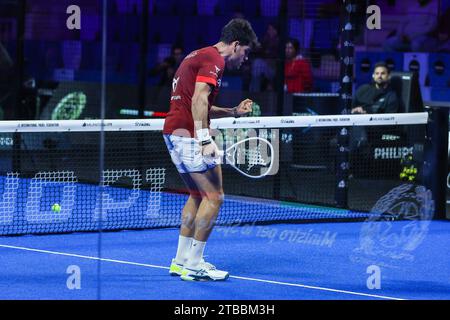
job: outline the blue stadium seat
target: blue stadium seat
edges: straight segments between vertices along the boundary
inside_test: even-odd
[[[434,54],[430,54],[429,59],[428,69],[430,82],[430,86],[435,87],[445,87],[450,88],[450,54],[444,54],[436,53]]]
[[[378,57],[379,61],[383,61],[388,64],[388,65],[391,69],[391,71],[403,71],[404,64],[403,59],[404,57],[402,53],[394,52],[379,52],[379,53]]]
[[[450,102],[450,90],[447,88],[438,87],[434,87],[432,88],[431,89],[431,100],[436,101],[445,101]]]
[[[428,65],[429,53],[419,53],[411,52],[409,53],[404,53],[404,62],[403,71],[414,71],[418,72],[419,76],[419,83],[422,87],[426,84],[426,80],[428,76]]]

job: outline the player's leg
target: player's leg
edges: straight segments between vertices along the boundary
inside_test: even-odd
[[[212,280],[217,281],[222,280],[226,280],[229,276],[228,272],[218,270],[212,265],[203,261],[202,259],[206,243],[213,228],[217,218],[219,211],[224,199],[222,183],[222,173],[221,168],[219,165],[203,173],[191,173],[190,176],[197,186],[203,197],[197,212],[195,219],[195,232],[191,247],[188,254],[188,257],[183,269],[181,278],[184,280],[198,281],[199,280]]]
[[[180,235],[191,238],[194,237],[195,231],[195,220],[197,212],[202,201],[202,197],[198,197],[190,195],[185,205],[182,210],[182,214],[180,231]]]
[[[215,224],[219,211],[224,199],[224,195],[222,183],[222,173],[221,168],[219,165],[203,173],[192,173],[191,176],[203,196],[195,218],[195,232],[194,237],[196,240],[206,242]]]
[[[191,155],[195,153],[194,146],[191,139],[187,137],[168,135],[163,135],[164,139],[172,160],[185,184],[190,195],[182,210],[182,219],[178,241],[177,252],[175,258],[172,259],[169,272],[170,275],[180,275],[193,239],[193,237],[195,230],[195,216],[202,199],[201,195],[195,184],[187,173],[190,168],[195,164],[191,163],[193,159]]]
[[[195,218],[199,207],[202,200],[202,196],[189,175],[184,173],[185,174],[180,174],[188,190],[190,195],[182,210],[182,213],[180,230],[176,255],[172,260],[169,273],[174,276],[181,275],[182,268],[186,261],[188,253],[192,243],[195,231]]]
[[[228,277],[228,273],[216,269],[210,264],[203,261],[203,253],[207,238],[208,238],[218,214],[221,205],[223,201],[223,194],[221,168],[216,164],[211,163],[206,164],[201,153],[201,147],[196,140],[184,137],[169,135],[165,135],[164,138],[173,162],[177,168],[189,191],[190,196],[183,209],[182,216],[182,225],[180,230],[178,250],[180,257],[180,262],[187,260],[186,263],[190,260],[193,262],[190,264],[196,267],[192,273],[200,272],[200,276],[193,277],[189,274],[185,276],[183,280],[224,280]],[[170,270],[170,274],[179,275],[184,265],[173,259]],[[184,258],[187,251],[188,259]],[[194,234],[194,238],[189,237]]]

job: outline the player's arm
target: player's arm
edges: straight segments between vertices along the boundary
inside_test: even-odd
[[[211,88],[209,84],[204,82],[196,82],[195,85],[194,94],[192,97],[192,117],[194,121],[194,126],[196,138],[198,139],[202,148],[202,155],[216,157],[219,151],[216,145],[213,140],[209,134],[208,121],[208,103],[209,105],[208,97],[211,92]]]
[[[196,82],[195,87],[194,93],[192,99],[192,103],[191,107],[194,124],[195,134],[201,145],[202,149],[202,155],[216,157],[219,151],[216,145],[212,139],[209,132],[208,123],[208,106],[209,104],[208,97],[211,91],[211,87],[208,83],[200,82]]]
[[[212,118],[233,117],[239,117],[247,114],[251,112],[252,111],[252,107],[253,101],[250,99],[245,99],[237,106],[233,108],[227,108],[215,106],[212,106],[210,110],[210,117]]]
[[[194,93],[192,97],[192,102],[191,109],[194,122],[194,126],[198,139],[202,141],[203,134],[198,130],[202,130],[205,134],[208,129],[208,103],[209,105],[208,97],[211,92],[211,88],[208,83],[200,82],[195,82],[195,88]]]

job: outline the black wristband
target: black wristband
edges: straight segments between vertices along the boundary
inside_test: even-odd
[[[205,146],[206,145],[211,144],[212,140],[211,142],[211,139],[208,139],[208,140],[201,141],[201,146]]]

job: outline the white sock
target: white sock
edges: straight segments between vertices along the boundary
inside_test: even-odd
[[[206,242],[199,241],[195,239],[193,239],[192,244],[187,257],[187,260],[185,265],[190,268],[197,268],[197,267],[201,260],[203,256],[204,251],[206,244]]]
[[[192,242],[193,238],[191,237],[187,237],[180,235],[179,238],[177,252],[175,259],[176,263],[185,265],[189,252]]]

